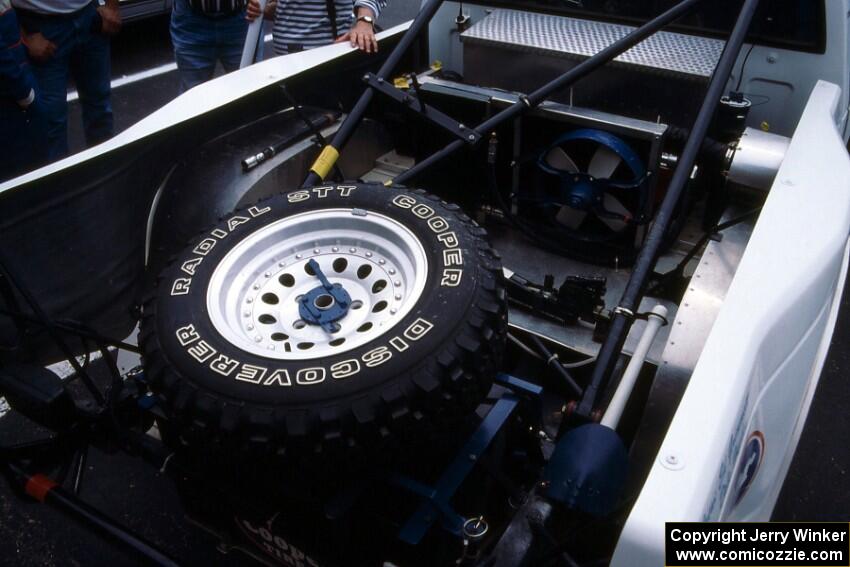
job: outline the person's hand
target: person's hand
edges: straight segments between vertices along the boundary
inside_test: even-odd
[[[102,20],[101,33],[108,36],[115,36],[120,30],[122,25],[122,21],[117,1],[112,0],[105,5],[97,8]]]
[[[349,41],[351,46],[359,49],[367,53],[377,53],[378,46],[373,26],[367,22],[363,21],[356,21],[349,32],[337,38],[336,42]]]
[[[37,63],[43,63],[49,60],[54,54],[56,50],[56,45],[50,41],[40,32],[36,32],[31,34],[22,34],[22,40],[27,49],[30,58]]]
[[[246,9],[246,19],[250,22],[260,17],[261,13],[259,0],[249,0]],[[276,0],[268,0],[262,13],[265,20],[273,20],[276,7]]]

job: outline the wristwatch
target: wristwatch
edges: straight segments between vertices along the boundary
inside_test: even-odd
[[[363,21],[369,24],[374,28],[375,22],[374,18],[370,16],[366,15],[362,15],[357,17],[355,21],[358,22]]]

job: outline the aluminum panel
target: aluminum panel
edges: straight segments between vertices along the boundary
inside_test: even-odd
[[[463,42],[473,44],[496,45],[521,50],[573,58],[590,57],[634,30],[631,26],[536,13],[511,10],[494,10],[491,14],[460,35]],[[621,63],[702,78],[710,77],[720,58],[725,42],[721,40],[669,32],[659,32],[614,60]]]

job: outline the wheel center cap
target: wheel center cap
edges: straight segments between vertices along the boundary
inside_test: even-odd
[[[339,327],[336,322],[346,316],[351,304],[351,297],[341,284],[333,284],[327,280],[318,263],[314,260],[310,260],[308,266],[322,284],[314,288],[299,298],[299,313],[303,321],[308,324],[321,326],[326,332],[331,333],[338,331]]]

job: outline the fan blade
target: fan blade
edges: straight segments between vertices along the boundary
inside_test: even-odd
[[[607,192],[604,196],[604,208],[609,211],[623,215],[630,218],[632,217],[631,212],[617,198]],[[613,232],[622,232],[628,225],[624,220],[601,217],[599,219],[609,227]]]
[[[572,208],[567,206],[563,206],[556,215],[556,219],[560,224],[572,229],[578,229],[586,219],[588,212]]]
[[[614,174],[622,161],[620,157],[613,151],[605,146],[600,145],[592,158],[588,168],[588,174],[597,179],[610,179]]]
[[[555,147],[546,155],[546,161],[549,166],[555,169],[570,173],[579,173],[579,168],[572,159],[561,147]]]

